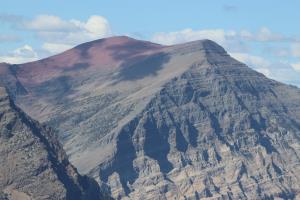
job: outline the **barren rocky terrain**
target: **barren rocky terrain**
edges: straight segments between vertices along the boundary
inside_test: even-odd
[[[76,169],[69,162],[63,149],[52,130],[48,127],[39,125],[37,122],[31,119],[24,113],[12,102],[4,88],[0,86],[0,179],[0,199],[13,200],[53,200],[64,199],[73,200],[106,199],[101,194],[100,189],[96,182],[88,177],[79,175]]]
[[[63,53],[40,61],[18,65],[0,64],[0,78],[18,106],[34,119],[52,128],[56,131],[72,163],[80,172],[91,176],[116,199],[296,199],[300,197],[300,88],[283,84],[270,79],[232,58],[222,47],[210,40],[204,40],[171,46],[164,46],[126,37],[113,37],[83,44]]]

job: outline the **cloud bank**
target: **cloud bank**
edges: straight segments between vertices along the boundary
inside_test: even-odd
[[[86,21],[82,21],[73,19],[69,20],[64,20],[56,16],[46,15],[40,15],[33,19],[34,20],[24,22],[23,25],[24,28],[35,32],[37,37],[46,42],[43,44],[43,48],[51,53],[58,53],[63,51],[75,45],[85,42],[105,37],[111,36],[112,34],[111,28],[109,23],[104,17],[95,15],[89,17]]]
[[[28,62],[33,61],[39,59],[38,55],[32,47],[28,45],[24,45],[24,46],[18,48],[13,51],[8,53],[5,55],[0,56],[0,62],[3,62],[16,64]]]

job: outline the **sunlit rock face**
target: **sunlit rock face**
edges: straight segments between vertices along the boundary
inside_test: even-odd
[[[163,46],[126,37],[113,37],[84,44],[56,56],[36,62],[19,65],[4,65],[0,71],[3,81],[20,107],[33,118],[52,127],[57,131],[71,162],[84,174],[89,174],[116,199],[199,199],[206,198],[221,199],[271,199],[279,197],[285,199],[297,198],[300,186],[300,168],[299,164],[300,142],[300,89],[286,85],[269,79],[230,57],[222,47],[209,40],[203,40],[172,46]]]

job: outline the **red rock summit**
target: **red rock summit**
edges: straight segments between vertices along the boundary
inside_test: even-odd
[[[136,40],[125,36],[115,37],[98,40],[79,45],[74,48],[57,55],[38,61],[22,64],[15,67],[14,72],[22,84],[27,85],[39,84],[43,82],[60,76],[65,74],[77,76],[78,71],[91,71],[96,70],[106,72],[111,71],[130,59],[139,58],[146,55],[150,55],[159,52],[164,47],[153,43]],[[4,65],[0,70],[4,73],[6,72],[7,64],[1,64]]]

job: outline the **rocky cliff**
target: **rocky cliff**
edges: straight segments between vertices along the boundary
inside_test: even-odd
[[[3,65],[1,72],[3,81],[12,93],[17,104],[32,117],[56,129],[71,161],[82,173],[90,175],[115,198],[120,199],[271,199],[277,198],[288,199],[299,198],[300,170],[299,160],[300,146],[300,89],[269,79],[230,57],[224,49],[212,41],[205,40],[172,46],[163,46],[125,37],[114,37],[84,44],[61,54],[41,61],[19,65]]]
[[[62,147],[51,129],[40,125],[35,121],[31,119],[24,113],[12,102],[4,88],[0,86],[0,178],[0,199],[24,200],[41,199],[53,200],[74,199],[82,200],[87,199],[99,199],[102,197],[98,186],[93,180],[85,176],[80,176],[75,168],[70,164]]]

